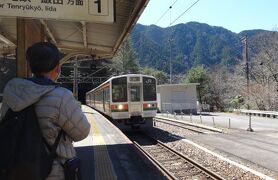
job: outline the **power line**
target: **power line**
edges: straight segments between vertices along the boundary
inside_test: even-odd
[[[169,6],[169,7],[161,16],[156,22],[155,25],[164,17],[167,13],[175,4],[178,0],[176,0],[173,4]]]
[[[188,11],[196,4],[197,4],[199,0],[198,0],[194,3],[188,8],[179,16],[172,22],[171,21],[171,11],[170,12],[170,22],[168,27],[169,27],[176,21],[181,17]],[[176,3],[179,0],[175,0],[173,4],[172,2],[172,6],[171,4],[167,9],[160,17],[156,22],[155,25],[157,25],[157,24],[168,12],[170,10],[172,10],[172,8]],[[170,38],[169,40],[170,44],[170,83],[171,81],[172,68],[171,65],[172,67],[171,56],[171,41],[174,40]],[[151,46],[151,50],[161,58],[166,58],[164,59],[168,58],[166,57],[160,53],[156,52],[158,51],[156,50]],[[146,37],[144,33],[143,35],[142,31],[141,34],[145,37]],[[172,28],[171,31],[173,31]]]
[[[188,8],[179,16],[172,22],[171,21],[170,26],[174,23],[188,11],[196,4],[201,0],[198,0],[194,3]]]

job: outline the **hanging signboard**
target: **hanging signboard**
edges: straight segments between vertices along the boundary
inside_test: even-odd
[[[25,17],[30,18],[49,19],[78,21],[99,22],[103,22],[110,23],[114,22],[114,5],[113,0],[0,0],[0,16],[4,16]]]

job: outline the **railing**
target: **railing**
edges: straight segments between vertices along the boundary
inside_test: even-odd
[[[222,128],[233,129],[231,128],[244,129],[246,128],[246,130],[252,132],[254,131],[252,127],[252,120],[251,113],[248,118],[248,122],[246,125],[246,121],[242,120],[242,117],[237,118],[235,117],[230,117],[224,116],[220,117],[218,113],[218,115],[212,114],[208,115],[196,114],[194,115],[190,113],[191,114],[186,114],[182,113],[178,114],[174,112],[175,113],[164,112],[166,113],[161,113],[157,114],[155,119],[161,119],[166,118],[172,120],[176,120],[180,122],[186,123],[190,123],[190,125],[195,124],[196,126],[209,127],[217,128],[219,132],[223,132]],[[156,126],[156,122],[155,121],[154,126]]]
[[[278,118],[278,112],[276,111],[266,111],[254,110],[238,109],[237,110],[233,110],[236,112],[249,115],[258,116],[267,117]]]

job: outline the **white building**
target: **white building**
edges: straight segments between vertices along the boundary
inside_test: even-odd
[[[182,112],[187,114],[191,113],[196,114],[197,112],[197,93],[196,86],[200,84],[198,83],[192,83],[188,84],[176,84],[158,85],[157,88],[157,93],[158,107],[161,112],[167,112],[167,111],[171,113],[175,112],[179,113]]]

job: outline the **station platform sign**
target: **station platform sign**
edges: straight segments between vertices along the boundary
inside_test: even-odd
[[[105,23],[114,23],[114,0],[0,0],[0,16],[20,17],[42,19],[50,19],[61,20],[78,21],[94,22]]]

